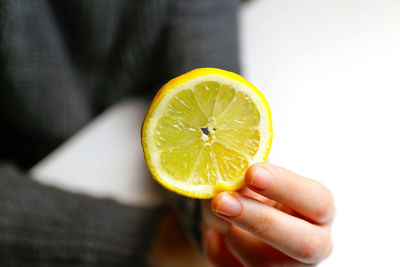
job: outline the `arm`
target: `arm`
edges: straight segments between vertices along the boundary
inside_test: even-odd
[[[153,239],[158,220],[162,214],[161,209],[152,209],[124,206],[110,200],[95,199],[83,195],[68,193],[55,188],[38,184],[9,164],[2,163],[0,169],[0,263],[5,264],[54,265],[61,262],[68,262],[73,265],[132,266],[132,262],[145,264],[147,252]]]

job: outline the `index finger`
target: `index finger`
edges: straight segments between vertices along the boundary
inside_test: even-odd
[[[317,223],[322,224],[328,223],[333,219],[334,211],[334,206],[333,195],[325,186],[314,180],[296,174],[284,168],[264,163],[258,163],[251,166],[247,171],[245,175],[245,183],[250,189],[266,197],[274,200],[296,211],[306,217]]]

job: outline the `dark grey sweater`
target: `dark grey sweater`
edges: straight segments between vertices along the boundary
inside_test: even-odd
[[[237,0],[159,0],[105,1],[72,0],[64,1],[0,0],[0,231],[0,265],[33,266],[79,266],[83,265],[104,266],[138,266],[145,265],[147,254],[163,207],[153,209],[124,206],[111,200],[97,199],[82,195],[70,193],[34,182],[24,173],[31,167],[107,107],[128,95],[150,98],[163,83],[177,75],[198,67],[217,67],[238,72],[237,39]],[[198,236],[198,202],[177,196],[179,209],[189,228]]]

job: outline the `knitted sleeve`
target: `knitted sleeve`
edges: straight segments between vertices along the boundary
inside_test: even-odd
[[[200,67],[216,67],[235,72],[239,72],[238,14],[239,0],[194,0],[190,1],[180,0],[175,0],[169,7],[169,14],[166,32],[166,60],[165,73],[171,78],[175,76]]]
[[[141,266],[146,265],[146,260],[163,208],[154,209],[124,206],[111,200],[103,199],[97,199],[82,195],[69,193],[55,188],[39,184],[31,180],[9,164],[2,163],[0,169],[0,266],[83,266],[134,266]]]

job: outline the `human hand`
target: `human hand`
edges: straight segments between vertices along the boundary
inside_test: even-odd
[[[316,264],[328,256],[332,250],[331,231],[331,225],[334,215],[334,203],[332,194],[326,187],[314,180],[303,177],[278,166],[262,163],[257,163],[250,167],[245,174],[245,187],[238,192],[223,192],[219,194],[212,200],[210,210],[210,201],[202,201],[204,246],[209,260],[217,266],[282,266],[298,266],[304,264]]]

